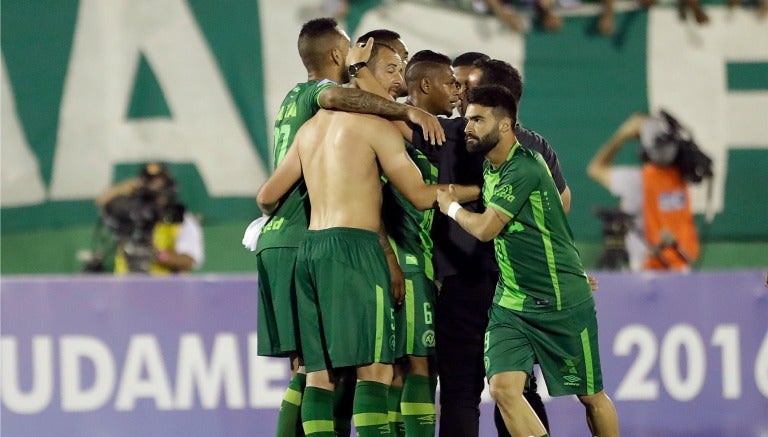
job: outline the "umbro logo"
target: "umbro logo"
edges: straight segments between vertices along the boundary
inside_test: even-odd
[[[571,375],[566,375],[562,377],[565,380],[572,383],[577,383],[581,381],[581,378],[577,377],[579,376]]]
[[[416,419],[418,420],[420,425],[434,425],[436,421],[436,415],[434,414],[429,414],[431,415],[427,415],[419,417]]]

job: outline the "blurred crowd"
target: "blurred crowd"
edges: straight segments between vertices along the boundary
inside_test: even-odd
[[[483,14],[493,15],[513,31],[519,33],[526,33],[534,26],[548,32],[556,32],[562,28],[562,12],[581,6],[582,0],[398,0],[439,4]],[[616,0],[594,0],[600,7],[597,19],[597,29],[601,35],[610,36],[616,31],[615,16]],[[681,20],[692,20],[698,25],[706,25],[710,19],[699,0],[675,0]],[[332,16],[342,21],[346,18],[351,6],[356,0],[321,0],[320,8],[323,15]],[[732,8],[739,7],[753,8],[760,19],[768,18],[768,0],[726,0],[727,5]],[[647,9],[659,4],[659,0],[624,0],[631,3],[630,7]]]

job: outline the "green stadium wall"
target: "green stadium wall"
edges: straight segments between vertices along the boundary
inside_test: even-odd
[[[92,200],[109,184],[134,174],[140,163],[154,158],[167,161],[179,180],[181,199],[203,219],[206,242],[205,272],[253,271],[253,258],[239,245],[243,228],[259,213],[253,199],[257,189],[269,173],[271,126],[281,99],[294,83],[305,80],[294,42],[302,22],[312,16],[314,1],[232,0],[224,4],[202,0],[169,0],[147,4],[122,0],[103,2],[98,0],[30,2],[13,0],[2,2],[2,137],[0,273],[9,274],[78,272],[82,266],[76,254],[89,247],[97,213]],[[415,2],[388,2],[385,7],[371,1],[355,3],[346,25],[351,37],[382,26],[401,32],[412,53],[427,48],[453,56],[474,49],[511,62],[522,70],[525,86],[520,116],[524,125],[544,135],[555,148],[574,197],[570,222],[587,266],[593,266],[600,251],[600,226],[592,211],[595,206],[616,206],[616,200],[586,176],[585,167],[593,153],[631,112],[666,108],[678,115],[716,164],[710,197],[704,185],[691,188],[704,248],[701,269],[768,266],[768,59],[768,22],[755,20],[753,12],[708,5],[711,25],[701,27],[680,21],[674,8],[657,7],[649,11],[631,10],[617,15],[617,35],[608,38],[596,35],[594,16],[567,16],[561,33],[531,32],[523,38],[506,30],[494,18]],[[634,162],[636,144],[629,144],[618,158],[621,163]],[[703,219],[707,208],[715,212],[711,223]]]

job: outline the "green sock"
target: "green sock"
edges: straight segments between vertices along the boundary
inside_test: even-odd
[[[386,436],[391,436],[391,430],[388,419],[387,408],[388,391],[389,387],[381,383],[370,381],[358,381],[356,386],[353,410],[353,420],[359,437]]]
[[[333,406],[333,391],[326,390],[321,388],[309,386],[305,388],[301,409],[301,413],[303,428],[305,435],[309,437],[334,437]]]
[[[405,379],[401,402],[401,409],[407,435],[420,436],[434,436],[435,432],[435,392],[432,387],[431,378],[426,376],[412,374],[408,374]]]
[[[300,415],[303,394],[306,383],[306,374],[297,373],[291,380],[285,393],[282,401],[278,418],[276,435],[280,437],[299,437],[304,436]]]
[[[336,384],[334,392],[334,429],[336,437],[349,437],[351,433],[351,424],[353,412],[354,389],[354,385],[343,379]]]
[[[406,435],[405,430],[405,426],[400,408],[401,396],[403,389],[401,386],[391,386],[390,384],[388,392],[388,418],[393,436],[399,437],[403,437]]]

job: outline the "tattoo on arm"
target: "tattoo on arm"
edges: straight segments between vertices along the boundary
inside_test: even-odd
[[[362,90],[349,88],[345,90],[340,102],[338,109],[344,111],[377,115],[389,118],[407,119],[407,107],[399,103],[392,101]]]

